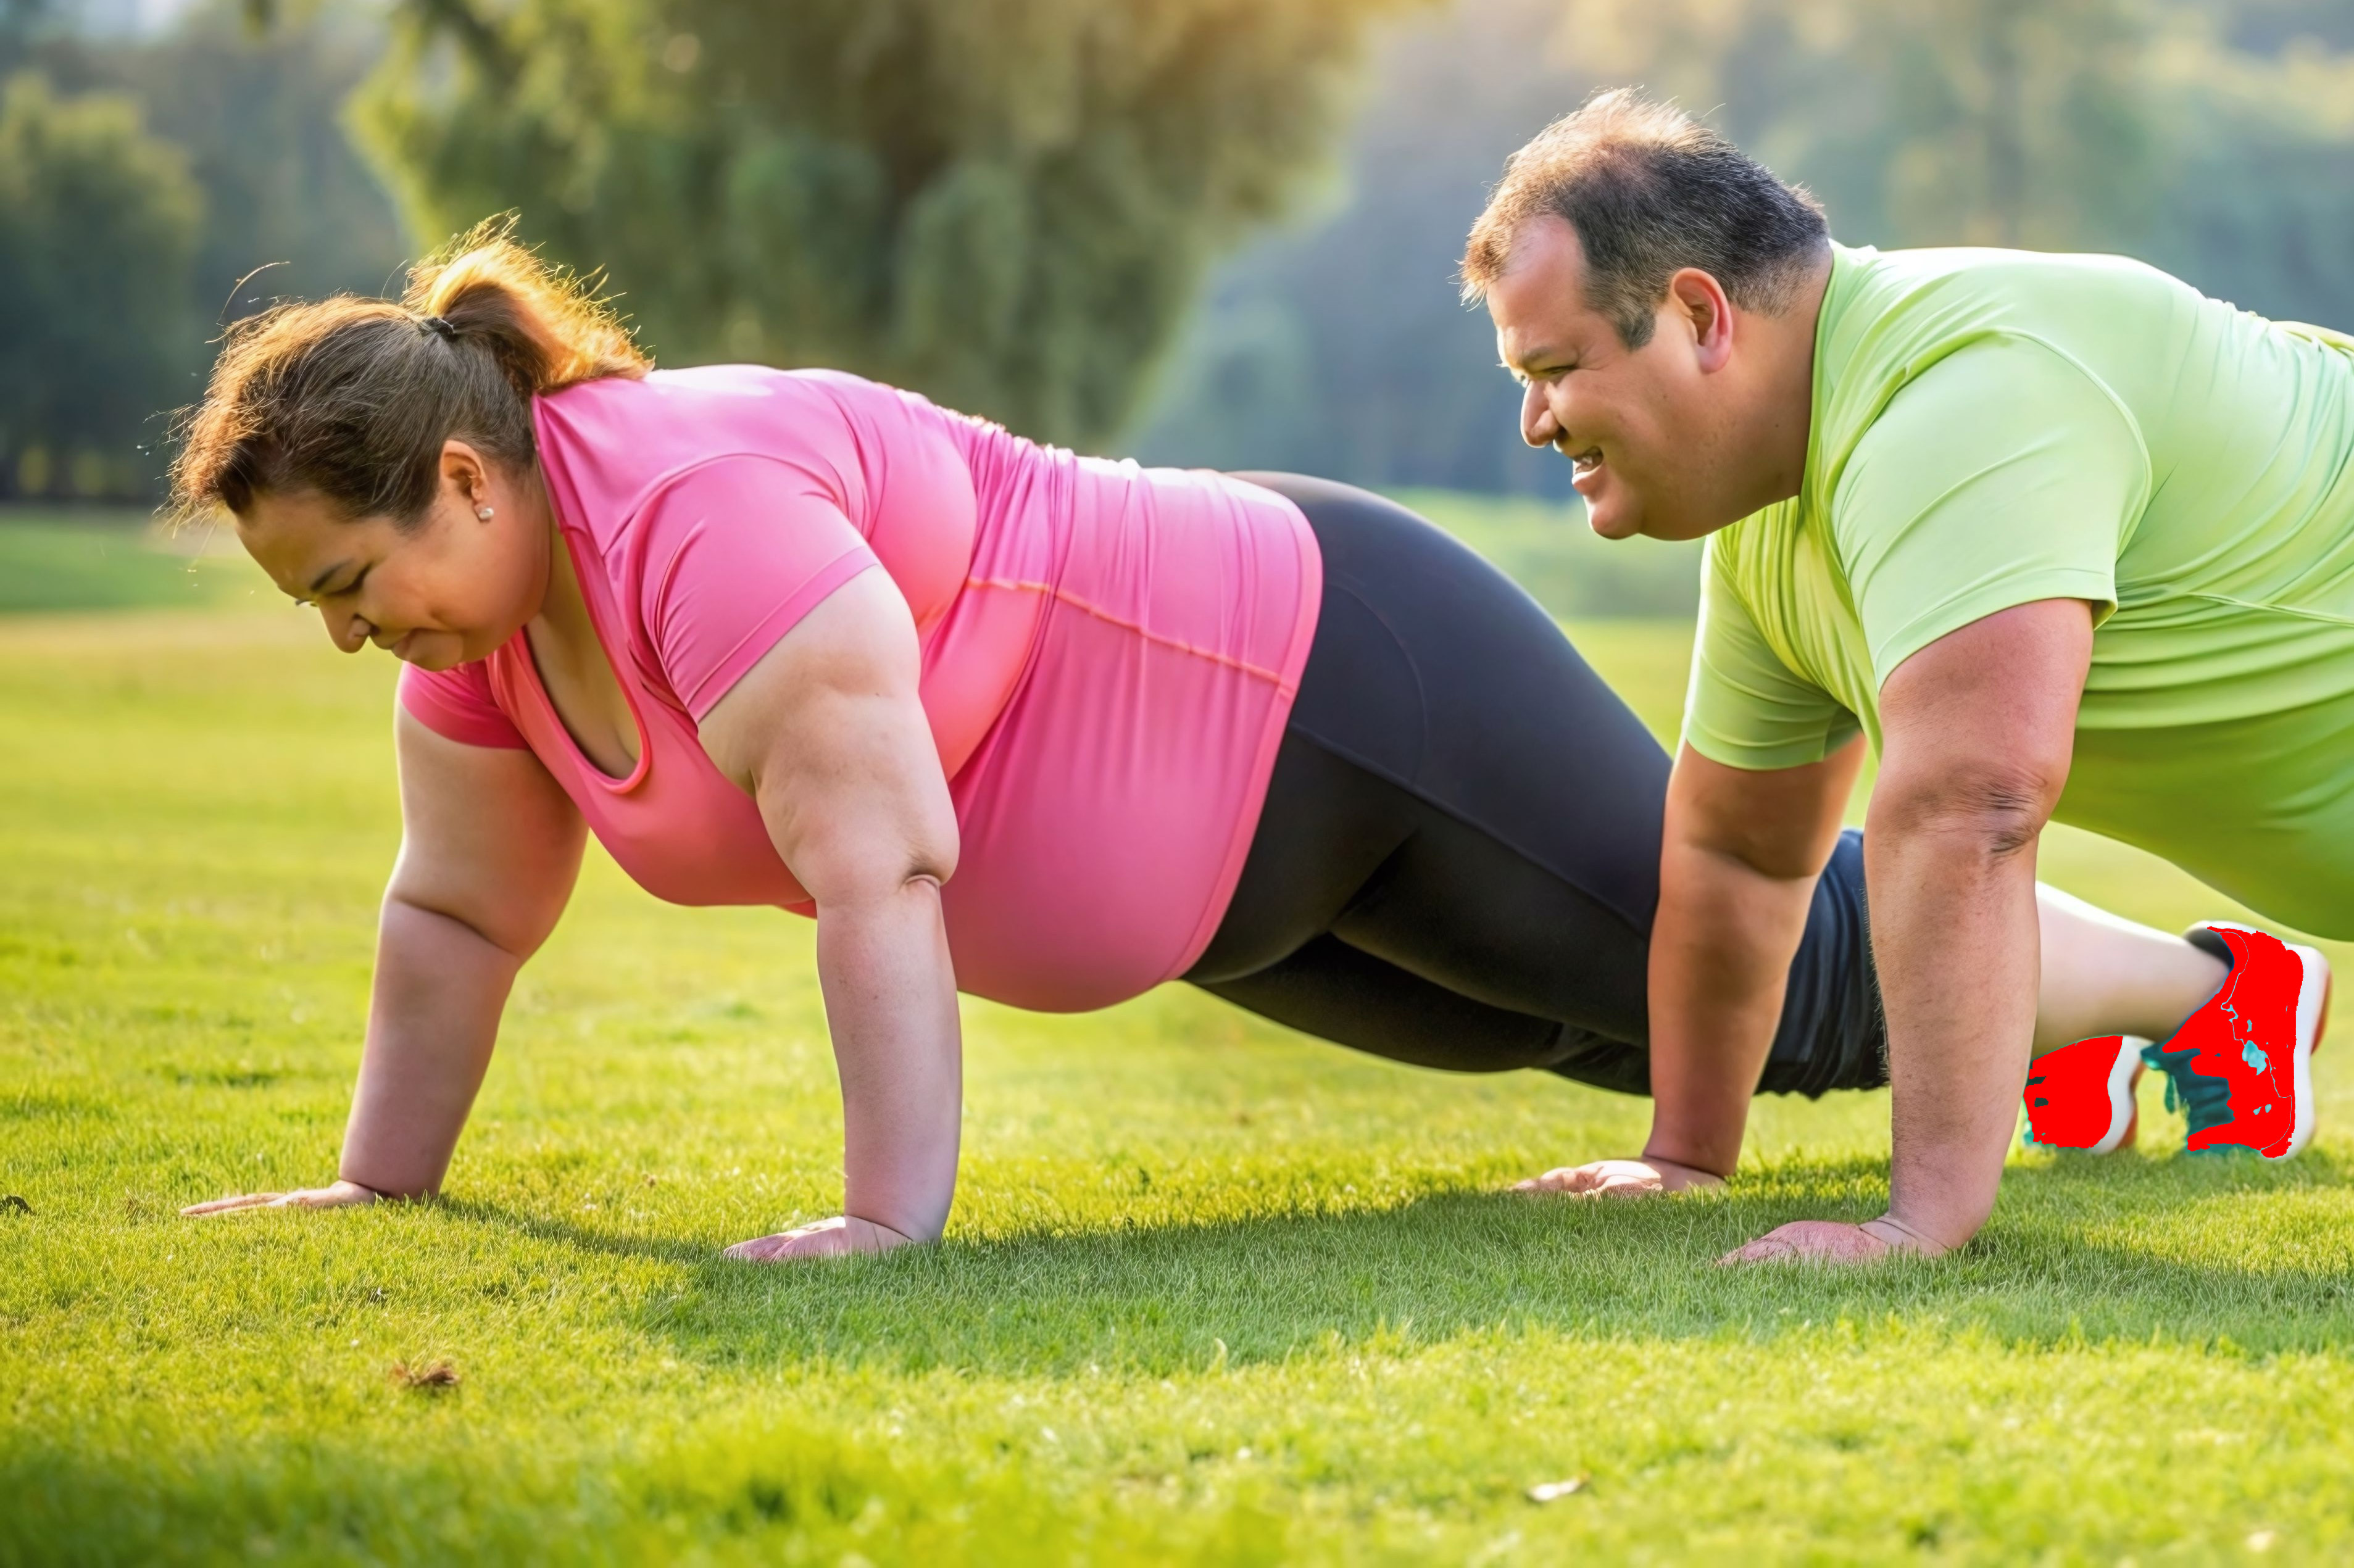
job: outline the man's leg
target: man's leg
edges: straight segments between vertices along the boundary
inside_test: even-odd
[[[2033,1048],[2038,1056],[2085,1038],[2115,1034],[2162,1041],[2213,995],[2230,972],[2227,965],[2183,938],[2121,918],[2057,889],[2038,885],[2041,968]]]

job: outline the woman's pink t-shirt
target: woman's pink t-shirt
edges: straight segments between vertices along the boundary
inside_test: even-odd
[[[1184,972],[1210,939],[1239,876],[1313,632],[1320,589],[1320,556],[1304,518],[1283,498],[1230,477],[1080,458],[937,408],[919,397],[836,373],[722,366],[590,382],[535,400],[539,461],[601,640],[638,720],[641,761],[629,779],[607,777],[579,752],[553,710],[521,634],[482,662],[437,673],[405,668],[399,699],[427,726],[461,744],[530,748],[578,806],[599,839],[642,886],[673,903],[812,906],[772,847],[756,807],[701,750],[695,725],[799,620],[845,580],[879,564],[909,604],[922,642],[921,695],[960,825],[960,867],[942,895],[959,987],[1024,1008],[1070,1012],[1110,1004]]]

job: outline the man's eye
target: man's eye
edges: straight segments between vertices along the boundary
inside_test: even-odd
[[[316,608],[316,600],[297,598],[293,601],[293,606],[299,609],[307,609]]]

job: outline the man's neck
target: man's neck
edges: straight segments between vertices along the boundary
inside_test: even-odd
[[[1755,476],[1757,497],[1744,514],[1797,495],[1804,484],[1811,432],[1817,331],[1832,270],[1831,253],[1827,246],[1819,260],[1804,280],[1793,306],[1777,315],[1755,317],[1754,329],[1765,339],[1758,362],[1763,371],[1748,446],[1761,455]]]

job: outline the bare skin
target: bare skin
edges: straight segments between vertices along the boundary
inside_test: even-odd
[[[2041,938],[2034,879],[2034,846],[2066,780],[2092,630],[2085,605],[2064,599],[2008,609],[1941,638],[1893,673],[1881,696],[1884,754],[1866,842],[1876,950],[1887,1009],[1893,1099],[1890,1212],[1861,1227],[1810,1221],[1785,1227],[1729,1255],[1733,1263],[1796,1256],[1852,1262],[1895,1251],[1936,1255],[1967,1241],[1991,1211],[2035,1026]],[[1524,386],[1523,439],[1569,455],[1598,534],[1696,539],[1799,492],[1810,435],[1815,332],[1829,269],[1828,249],[1770,311],[1741,307],[1708,272],[1686,268],[1667,280],[1648,343],[1633,350],[1586,301],[1585,253],[1573,226],[1547,216],[1528,223],[1487,298],[1504,364]],[[1648,1192],[1700,1184],[1730,1171],[1807,906],[1852,778],[1852,759],[1765,773],[1723,768],[1685,749],[1671,778],[1649,977],[1655,1116],[1646,1160],[1551,1173],[1538,1181],[1559,1191]]]
[[[702,732],[714,762],[758,800],[781,858],[818,905],[819,971],[843,1078],[848,1148],[844,1214],[728,1249],[731,1255],[764,1262],[886,1249],[939,1236],[954,1193],[961,1047],[938,889],[956,865],[956,824],[918,697],[913,621],[887,578],[872,571],[844,586],[785,636],[711,714]],[[384,903],[367,1039],[336,1181],[319,1188],[229,1197],[183,1211],[203,1216],[268,1207],[336,1207],[438,1192],[487,1066],[513,978],[555,927],[576,877],[586,830],[563,790],[528,753],[461,747],[402,714],[398,726],[405,841]],[[618,778],[633,769],[642,746],[536,473],[514,473],[454,438],[442,450],[440,493],[419,527],[403,531],[387,518],[345,519],[315,494],[262,495],[239,522],[239,540],[285,591],[319,608],[332,641],[346,652],[372,644],[433,671],[483,657],[522,630],[560,719],[594,764]]]

